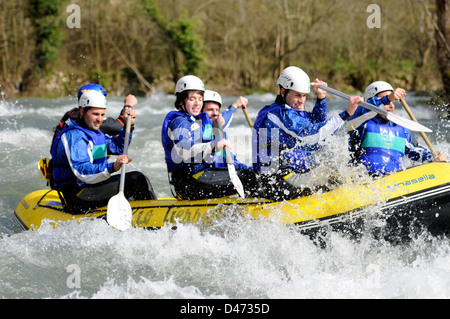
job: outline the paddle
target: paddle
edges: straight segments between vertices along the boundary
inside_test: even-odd
[[[228,147],[225,147],[224,149],[226,156],[226,158],[227,166],[230,178],[231,181],[238,193],[242,198],[245,198],[244,189],[242,183],[237,175],[234,164],[233,156],[232,156],[231,152]],[[214,120],[214,125],[218,131],[220,139],[224,139],[225,137],[221,123],[220,124],[218,120]]]
[[[438,157],[437,153],[431,143],[427,136],[424,132],[420,132],[420,133],[426,144],[427,144],[433,155],[434,160],[435,159]],[[403,106],[410,117],[414,122],[418,122],[415,116],[412,112],[412,111],[404,99],[401,99],[400,101]]]
[[[360,105],[370,110],[382,115],[386,116],[386,118],[394,123],[399,125],[412,131],[425,132],[433,132],[430,129],[416,122],[412,121],[408,119],[405,119],[397,115],[380,108],[376,106],[363,101]],[[350,100],[351,96],[339,91],[323,85],[319,84],[311,83],[311,85],[317,85],[321,89],[326,91],[332,94],[347,100]]]
[[[107,214],[106,218],[108,223],[113,227],[122,231],[127,229],[132,226],[132,208],[127,200],[124,195],[125,173],[125,165],[122,165],[121,172],[119,188],[119,193],[109,199],[107,210]],[[126,127],[126,131],[124,145],[124,150],[123,154],[127,155],[128,151],[129,139],[131,127],[131,113],[127,118]]]
[[[250,117],[247,111],[246,107],[242,107],[242,109],[249,125],[251,129],[252,127],[253,129],[253,125]]]

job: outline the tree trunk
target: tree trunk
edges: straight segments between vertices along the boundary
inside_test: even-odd
[[[438,18],[436,31],[437,47],[438,62],[443,81],[444,87],[445,97],[445,101],[447,105],[448,110],[450,111],[450,47],[450,0],[436,0],[437,12],[437,16]]]

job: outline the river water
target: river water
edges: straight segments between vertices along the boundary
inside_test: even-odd
[[[221,231],[202,230],[194,225],[180,225],[177,230],[166,228],[156,231],[133,229],[123,232],[112,229],[102,220],[65,224],[56,229],[46,225],[35,231],[22,231],[14,222],[13,211],[23,196],[35,190],[48,187],[38,174],[37,163],[41,157],[48,157],[53,128],[65,112],[76,104],[75,98],[0,100],[0,298],[144,298],[221,299],[252,298],[256,299],[331,298],[450,298],[450,242],[448,238],[434,238],[425,233],[402,246],[375,239],[368,233],[357,242],[340,233],[330,233],[326,238],[326,248],[321,248],[296,230],[263,220],[224,223]],[[138,116],[129,154],[133,161],[126,170],[140,170],[150,178],[158,197],[171,197],[160,137],[161,124],[168,111],[172,110],[174,97],[160,93],[155,93],[147,98],[140,98],[137,108]],[[449,121],[438,118],[438,112],[427,107],[424,98],[410,94],[407,100],[420,122],[435,131],[429,137],[438,149],[450,156]],[[242,112],[238,110],[228,131],[235,152],[242,162],[251,163],[251,131]],[[328,154],[330,162],[343,168],[348,159],[344,130],[342,129],[330,140]],[[270,94],[249,96],[249,113],[253,121],[261,107],[272,102],[276,96]],[[121,108],[123,98],[111,98],[107,115],[116,116]],[[329,100],[329,116],[345,109],[346,102],[341,100]],[[226,96],[224,105],[232,104],[234,98]],[[399,103],[397,114],[407,117]]]

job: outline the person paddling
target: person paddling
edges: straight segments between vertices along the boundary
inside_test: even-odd
[[[210,90],[205,90],[204,97],[204,102],[202,112],[207,113],[212,122],[217,116],[221,122],[222,126],[224,130],[231,124],[233,117],[237,109],[242,108],[246,108],[248,104],[248,99],[242,96],[238,97],[224,112],[220,112],[222,105],[222,97],[218,92]]]
[[[299,197],[306,191],[310,191],[305,185],[304,174],[309,172],[319,164],[314,156],[316,152],[320,150],[326,138],[335,133],[354,112],[363,98],[358,96],[351,97],[346,111],[327,119],[326,91],[320,89],[315,84],[314,91],[317,96],[316,102],[312,112],[306,111],[305,106],[306,99],[311,90],[311,84],[309,76],[301,69],[295,66],[290,66],[282,71],[277,81],[280,90],[275,102],[261,109],[254,124],[253,135],[253,167],[258,172],[266,197],[276,200],[289,199]],[[314,83],[326,86],[326,83],[316,79]]]
[[[232,118],[237,109],[246,107],[249,100],[241,96],[234,102],[222,114],[220,111],[222,104],[222,98],[219,93],[211,90],[206,90],[204,95],[203,112],[207,113],[211,121],[220,121],[224,131],[224,137],[228,139],[225,129],[230,125]],[[245,170],[245,176],[250,179],[245,181],[245,187],[248,197],[257,197],[261,196],[259,183],[256,175],[252,167],[240,162],[237,158],[236,154],[232,153],[233,158],[233,162],[236,169]],[[223,150],[216,153],[215,168],[226,168],[225,153]]]
[[[139,103],[134,95],[129,94],[124,100],[124,106],[117,118],[109,117],[105,118],[100,128],[103,133],[108,134],[112,136],[116,136],[123,129],[125,125],[125,113],[130,112],[133,117],[136,117],[134,107]],[[68,120],[77,120],[79,117],[79,107],[75,107],[65,113],[58,124],[54,129],[54,133],[51,145],[52,145],[55,138],[59,133],[67,124]],[[98,84],[93,83],[89,83],[84,85],[79,88],[77,96],[79,102],[81,95],[88,91],[92,90],[97,91],[101,93],[106,97],[107,93],[106,89],[102,86]],[[134,128],[134,124],[131,129],[133,132]]]
[[[232,182],[227,168],[223,168],[224,158],[215,155],[231,145],[227,139],[214,136],[213,129],[213,124],[207,113],[202,112],[205,87],[202,80],[193,75],[187,75],[178,80],[175,90],[176,99],[175,104],[177,111],[172,111],[167,114],[162,127],[162,140],[165,153],[165,159],[169,175],[169,181],[174,186],[175,196],[180,199],[190,200],[221,197],[236,194],[236,190]],[[247,176],[249,171],[236,168],[237,175],[244,182],[251,179]]]
[[[86,213],[98,207],[106,206],[110,198],[118,193],[120,175],[111,176],[115,172],[119,171],[124,164],[128,164],[132,160],[126,155],[122,155],[124,144],[125,132],[123,128],[117,136],[105,135],[100,129],[104,118],[107,106],[107,99],[101,92],[94,90],[88,90],[80,96],[79,105],[79,117],[74,120],[69,120],[66,127],[56,136],[51,149],[53,164],[53,176],[56,189],[62,192],[65,203],[70,212],[76,214]],[[126,180],[125,197],[130,200],[147,200],[156,199],[155,195],[149,180],[145,175],[139,172],[131,172],[126,174]],[[109,154],[119,155],[114,163],[108,163],[107,158]],[[124,114],[126,119],[130,114],[130,110]]]
[[[374,175],[383,175],[395,172],[404,169],[404,158],[406,157],[415,162],[424,163],[433,161],[433,156],[432,152],[423,147],[419,146],[409,130],[390,121],[384,116],[368,110],[360,106],[352,117],[348,119],[349,143],[349,148],[352,158],[352,162],[356,164],[361,163],[366,167],[369,174]],[[364,96],[367,102],[382,108],[391,113],[395,112],[395,106],[394,101],[404,99],[406,95],[406,91],[401,88],[394,89],[390,84],[384,81],[376,81],[367,86]],[[447,161],[446,156],[438,151],[436,161]]]
[[[229,125],[235,112],[239,108],[244,107],[248,104],[248,100],[243,97],[238,98],[229,108],[222,113],[220,111],[222,104],[222,100],[221,95],[217,92],[210,90],[206,90],[204,96],[204,101],[202,111],[208,114],[209,117],[212,122],[215,120],[220,121],[221,124],[224,130],[225,138],[228,138],[225,130]],[[253,169],[237,160],[236,154],[233,154],[234,159],[234,163],[236,168],[249,169]],[[216,155],[224,157],[223,153],[222,155]]]

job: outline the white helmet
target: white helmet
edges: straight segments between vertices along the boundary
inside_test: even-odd
[[[206,102],[215,102],[219,104],[219,107],[221,107],[222,103],[222,99],[219,93],[216,92],[211,90],[206,90],[204,94],[204,98],[203,101]]]
[[[311,85],[309,76],[301,69],[295,66],[291,66],[284,69],[278,79],[276,83],[285,89],[292,90],[302,93],[310,93],[311,89]]]
[[[95,90],[88,90],[82,94],[79,100],[79,107],[83,108],[88,107],[107,108],[107,100],[105,96],[99,91]]]
[[[176,85],[175,94],[181,93],[181,92],[189,90],[201,91],[205,92],[205,86],[202,80],[199,78],[190,74],[179,79]]]
[[[377,81],[372,83],[367,87],[365,91],[364,98],[366,101],[371,98],[380,93],[386,91],[394,91],[393,87],[388,83],[383,81]]]

